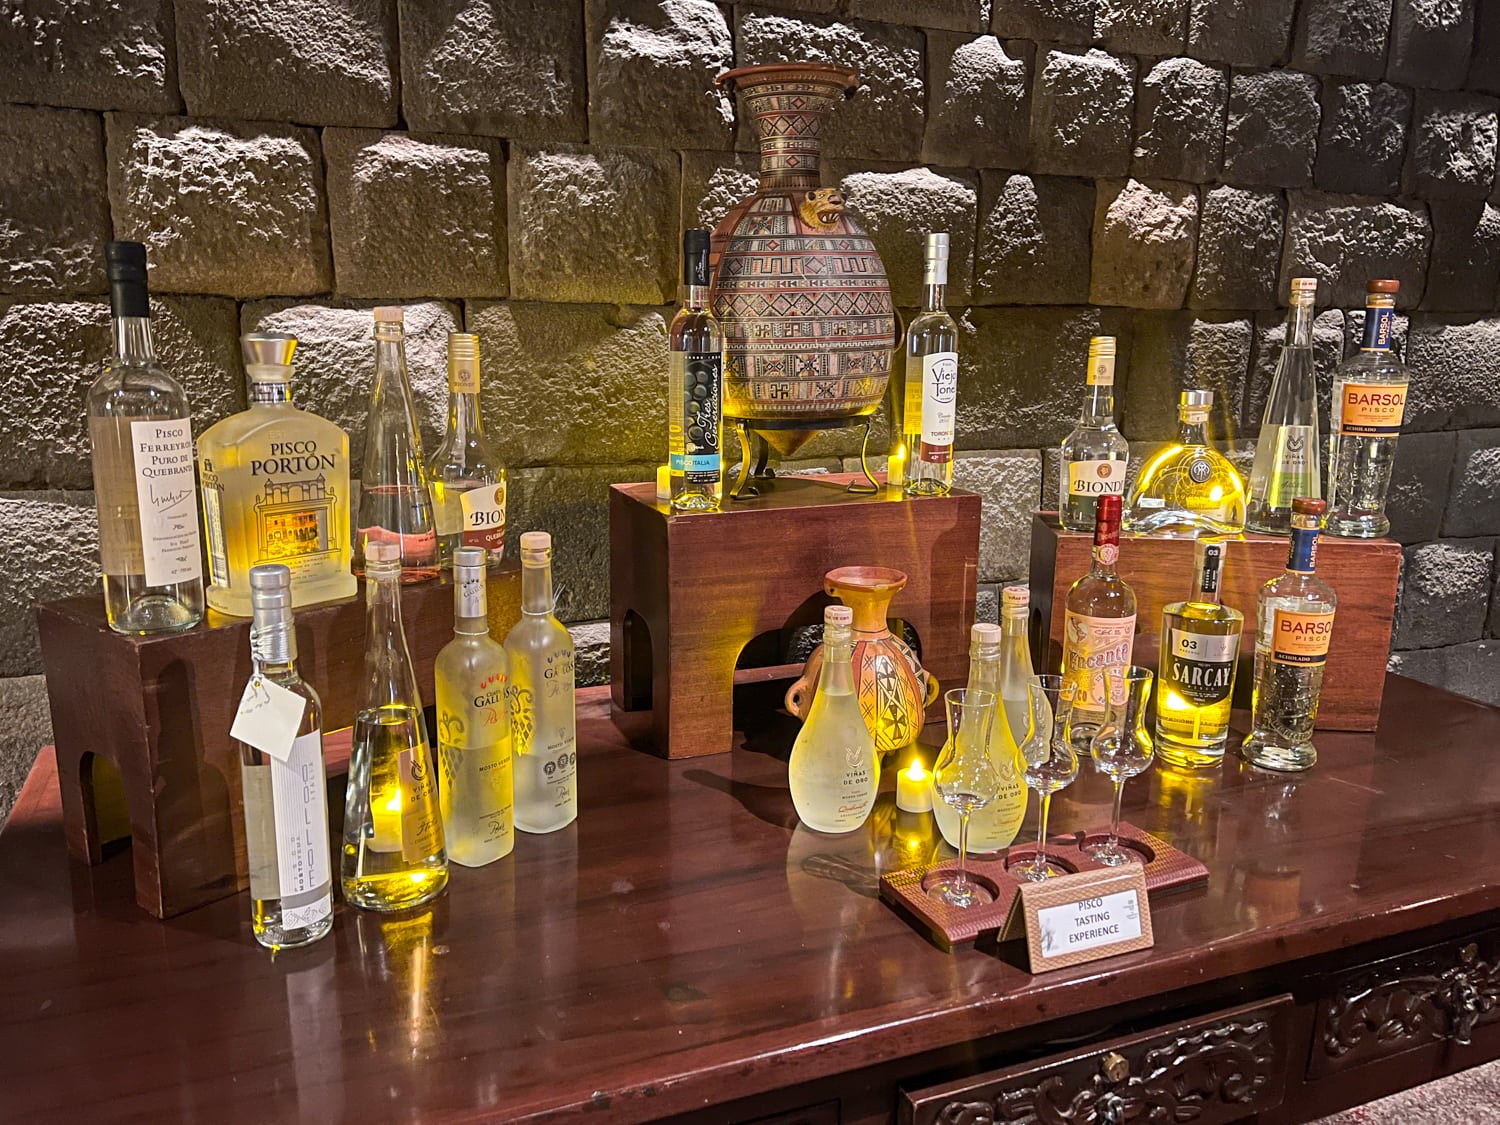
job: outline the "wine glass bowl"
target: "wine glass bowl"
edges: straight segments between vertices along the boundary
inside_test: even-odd
[[[1040,796],[1038,842],[1032,858],[1013,869],[1013,874],[1030,881],[1042,881],[1054,875],[1046,853],[1047,828],[1052,794],[1070,785],[1079,772],[1079,758],[1070,741],[1070,720],[1076,684],[1055,673],[1033,676],[1028,683],[1027,700],[1029,715],[1027,738],[1021,749],[1025,759],[1024,782]]]
[[[1110,832],[1106,840],[1086,845],[1084,850],[1096,861],[1107,866],[1119,866],[1142,859],[1134,850],[1120,845],[1119,828],[1124,784],[1130,778],[1148,770],[1154,758],[1154,744],[1145,718],[1154,674],[1147,668],[1132,666],[1123,669],[1111,669],[1106,673],[1109,701],[1105,719],[1091,740],[1090,753],[1098,772],[1110,778],[1114,785],[1113,809]]]
[[[994,893],[970,878],[966,870],[968,825],[971,814],[997,798],[1003,781],[989,754],[989,744],[998,698],[992,691],[962,688],[949,690],[945,695],[948,723],[948,738],[934,766],[934,786],[941,799],[960,813],[960,841],[958,866],[951,876],[946,875],[926,888],[930,895],[952,906],[966,908],[994,900]]]

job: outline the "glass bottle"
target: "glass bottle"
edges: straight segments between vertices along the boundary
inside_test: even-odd
[[[512,739],[508,697],[510,662],[504,648],[489,635],[486,590],[487,561],[485,549],[461,546],[453,556],[455,608],[454,637],[439,653],[435,662],[435,685],[441,777],[440,804],[448,859],[468,867],[482,866],[510,853],[514,843]]]
[[[1206,390],[1182,391],[1179,408],[1180,431],[1179,440],[1160,449],[1145,462],[1132,485],[1125,506],[1124,530],[1129,533],[1189,538],[1240,534],[1245,524],[1245,490],[1241,476],[1230,461],[1209,444],[1206,428],[1214,393]]]
[[[1291,296],[1283,347],[1267,398],[1249,484],[1246,523],[1251,529],[1272,534],[1290,534],[1292,500],[1296,497],[1319,497],[1321,488],[1313,332],[1316,278],[1295,278],[1291,284]]]
[[[852,661],[852,608],[838,605],[825,607],[824,659],[811,709],[794,742],[788,768],[790,791],[799,819],[807,828],[836,835],[853,831],[863,826],[877,798],[880,767],[874,738],[867,727],[854,688]]]
[[[111,630],[140,635],[188,629],[202,620],[204,602],[190,410],[181,385],[157,362],[152,341],[145,246],[137,242],[108,242],[105,249],[113,319],[114,353],[88,391],[86,408],[91,444],[106,614]]]
[[[1104,719],[1109,700],[1106,674],[1110,668],[1126,668],[1131,662],[1136,615],[1135,594],[1114,568],[1119,556],[1120,497],[1107,495],[1098,499],[1091,570],[1072,584],[1066,597],[1062,674],[1074,684],[1069,734],[1075,748],[1087,753],[1092,737]]]
[[[380,911],[404,910],[431,900],[445,888],[449,876],[444,835],[422,707],[402,623],[400,546],[394,541],[371,540],[366,549],[367,635],[363,683],[355,724],[347,786],[341,871],[343,898],[353,906]]]
[[[466,333],[448,334],[448,410],[444,437],[427,464],[438,538],[440,565],[450,569],[456,549],[469,546],[486,551],[488,567],[499,567],[503,553],[506,525],[507,473],[482,427],[479,397],[480,381],[479,336]]]
[[[945,301],[949,255],[949,235],[944,232],[928,232],[924,247],[924,308],[907,328],[905,338],[905,359],[900,387],[893,391],[893,430],[901,436],[888,464],[888,483],[901,486],[909,496],[949,495],[952,485],[958,363],[956,323],[946,310]]]
[[[674,511],[718,511],[722,501],[722,463],[723,335],[708,306],[709,290],[709,231],[697,228],[684,231],[681,307],[670,325],[668,411],[671,505]]]
[[[1090,532],[1094,528],[1097,499],[1104,494],[1123,495],[1128,461],[1128,444],[1115,426],[1113,389],[1117,340],[1110,336],[1097,336],[1090,339],[1086,378],[1088,390],[1078,425],[1062,442],[1059,481],[1059,521],[1065,529]]]
[[[309,944],[328,934],[333,924],[332,877],[320,700],[314,689],[300,678],[296,665],[292,575],[284,564],[263,564],[251,569],[248,578],[253,606],[251,634],[252,679],[265,679],[302,698],[304,707],[295,738],[285,757],[276,757],[241,741],[239,746],[254,936],[259,943],[273,950]]]
[[[1202,538],[1196,542],[1193,588],[1188,599],[1163,608],[1155,733],[1157,754],[1170,764],[1188,768],[1212,766],[1221,762],[1228,733],[1243,614],[1220,603],[1226,544]]]
[[[1332,403],[1336,415],[1331,445],[1328,493],[1329,506],[1324,531],[1339,537],[1372,538],[1387,534],[1390,526],[1385,507],[1406,400],[1411,371],[1396,358],[1391,346],[1395,297],[1400,288],[1397,280],[1373,280],[1368,283],[1363,338],[1360,351],[1343,362],[1335,371]]]
[[[398,547],[402,583],[430,580],[439,574],[438,544],[416,413],[405,362],[402,307],[385,306],[374,309],[376,363],[367,419],[359,512],[353,562],[355,573],[364,575],[369,543],[390,542]]]
[[[1251,733],[1240,750],[1250,764],[1269,769],[1293,771],[1309,769],[1317,760],[1312,740],[1328,647],[1338,600],[1331,586],[1316,575],[1316,546],[1326,502],[1316,498],[1296,498],[1292,503],[1292,535],[1286,572],[1265,584],[1259,595]]]
[[[240,337],[250,390],[250,408],[215,423],[199,438],[198,453],[209,564],[208,604],[218,612],[244,617],[251,614],[250,570],[260,563],[280,563],[290,568],[294,607],[354,596],[358,585],[351,571],[349,438],[339,426],[293,405],[291,391],[292,359],[298,340],[283,333],[251,333]]]
[[[529,833],[548,833],[568,826],[578,815],[574,651],[572,635],[554,614],[551,568],[551,536],[544,532],[528,532],[521,535],[522,591],[522,617],[508,633],[504,647],[510,662],[510,709],[513,731],[516,828]]]

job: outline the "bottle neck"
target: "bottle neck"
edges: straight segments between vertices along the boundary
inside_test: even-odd
[[[1208,445],[1206,433],[1206,418],[1196,414],[1180,416],[1180,443],[1184,445],[1197,446]]]
[[[1395,315],[1395,310],[1388,298],[1379,302],[1369,302],[1366,309],[1361,347],[1361,351],[1389,351],[1391,347]]]
[[[267,678],[277,681],[297,678],[295,663],[297,655],[294,626],[290,612],[283,610],[256,610],[253,614],[251,633],[251,655],[254,669]]]
[[[708,310],[709,296],[709,286],[691,283],[683,283],[679,288],[680,308],[690,312],[704,312]]]
[[[483,432],[478,395],[474,393],[455,391],[450,388],[446,426],[448,434],[452,436],[459,442],[464,442],[471,436],[481,436]]]
[[[522,575],[522,611],[526,614],[536,616],[550,616],[553,611],[553,597],[552,576],[550,564],[532,565],[523,562]]]
[[[1193,601],[1199,604],[1217,605],[1221,603],[1222,595],[1220,587],[1218,570],[1200,570],[1194,585]]]
[[[377,377],[403,373],[405,368],[404,343],[404,335],[401,329],[393,326],[378,325],[375,332],[376,348],[375,372]]]
[[[1286,340],[1289,347],[1311,349],[1313,342],[1313,331],[1315,308],[1311,305],[1294,304],[1289,310],[1287,320]]]
[[[367,565],[366,574],[367,608],[367,642],[372,652],[386,650],[393,637],[404,636],[401,608],[399,567],[393,567],[386,573],[386,564],[382,564],[378,570],[374,565]]]
[[[1288,572],[1310,575],[1316,572],[1316,552],[1319,530],[1316,526],[1310,527],[1294,526],[1292,530],[1287,567]]]
[[[455,564],[454,573],[455,608],[454,631],[456,635],[488,635],[488,629],[486,576],[482,568],[459,567]]]
[[[1114,402],[1113,385],[1096,385],[1088,386],[1081,417],[1082,423],[1097,428],[1114,428]]]
[[[143,316],[115,317],[113,324],[116,361],[122,364],[140,365],[154,361],[154,350],[150,318]]]
[[[1119,530],[1117,525],[1107,526],[1101,522],[1096,524],[1094,542],[1092,551],[1093,563],[1093,573],[1097,576],[1113,576],[1115,572],[1115,565],[1118,559]]]
[[[853,693],[852,651],[853,647],[851,639],[846,638],[836,638],[826,642],[824,648],[824,661],[820,675],[819,690],[834,694],[848,695]]]
[[[971,690],[983,690],[999,696],[1001,663],[999,648],[986,646],[977,652],[971,652],[969,675],[967,687]]]
[[[946,282],[928,280],[924,287],[923,312],[940,312],[946,310]]]
[[[290,383],[286,381],[261,381],[251,380],[250,385],[250,403],[254,405],[285,404],[291,401]]]

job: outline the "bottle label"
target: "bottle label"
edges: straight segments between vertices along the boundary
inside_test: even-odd
[[[1287,569],[1297,573],[1311,574],[1316,572],[1316,557],[1319,532],[1316,528],[1296,527],[1292,529]]]
[[[683,452],[680,470],[687,485],[714,485],[721,480],[721,427],[722,355],[715,353],[689,353],[684,357],[683,400]]]
[[[430,752],[423,738],[415,748],[408,747],[400,751],[397,768],[400,792],[401,850],[403,861],[411,864],[427,859],[443,848],[443,838],[438,817]]]
[[[504,671],[496,671],[482,678],[471,695],[463,696],[451,690],[444,690],[439,711],[439,739],[444,744],[462,749],[487,749],[499,742],[509,743],[511,734],[509,715],[509,678]]]
[[[193,447],[190,419],[132,421],[131,436],[145,578],[147,585],[154,587],[201,580],[200,548]]]
[[[1068,486],[1070,495],[1081,497],[1097,497],[1105,495],[1123,495],[1127,463],[1125,459],[1112,460],[1080,460],[1070,462],[1068,466]]]
[[[940,352],[922,357],[922,385],[921,444],[919,456],[922,461],[935,464],[945,464],[951,460],[956,412],[957,352]]]
[[[1170,670],[1167,679],[1177,693],[1194,704],[1205,706],[1221,702],[1229,696],[1232,687],[1240,637],[1238,633],[1227,635],[1211,635],[1178,628],[1170,628]]]
[[[203,475],[203,488],[202,493],[204,516],[204,524],[208,541],[208,555],[210,582],[214,585],[225,589],[231,584],[227,553],[227,545],[223,523],[223,493],[215,475],[205,471]]]
[[[1408,386],[1400,383],[1343,383],[1340,407],[1340,433],[1350,435],[1391,436],[1399,434],[1403,420]]]
[[[483,571],[475,572],[465,568],[456,582],[456,616],[462,618],[479,618],[487,615],[486,598],[486,577]]]
[[[1263,432],[1262,439],[1268,441],[1271,447],[1271,458],[1268,467],[1272,474],[1298,479],[1313,477],[1313,459],[1317,453],[1315,427],[1308,425],[1279,425],[1266,428],[1270,433]],[[1293,494],[1304,496],[1317,494],[1310,491],[1301,491]],[[1288,505],[1294,496],[1287,496],[1283,504]],[[1295,483],[1289,479],[1288,484]]]
[[[1105,711],[1108,700],[1107,671],[1112,668],[1124,668],[1130,664],[1134,636],[1135,614],[1128,617],[1093,617],[1068,610],[1065,615],[1064,672],[1077,684],[1074,705],[1085,710]]]
[[[506,520],[506,484],[482,484],[459,494],[463,532],[462,545],[498,552],[504,548]]]
[[[1334,613],[1315,613],[1276,609],[1274,613],[1271,658],[1274,663],[1303,666],[1320,666],[1325,663],[1334,621]]]
[[[1116,357],[1112,355],[1097,355],[1091,354],[1088,361],[1086,379],[1088,386],[1097,386],[1112,387],[1114,383]]]
[[[285,760],[271,758],[272,804],[275,818],[279,890],[282,898],[306,894],[332,882],[326,800],[326,785],[321,731],[315,730],[296,737]],[[332,903],[331,896],[322,902],[323,911],[301,923],[305,925],[325,917]]]
[[[1361,351],[1388,350],[1391,346],[1394,327],[1395,312],[1392,304],[1366,308]]]

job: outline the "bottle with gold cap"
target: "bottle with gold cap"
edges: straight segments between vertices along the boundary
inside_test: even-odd
[[[1114,419],[1114,384],[1116,340],[1113,336],[1097,336],[1090,339],[1086,376],[1087,392],[1078,425],[1060,444],[1059,521],[1064,528],[1077,531],[1093,531],[1098,497],[1105,495],[1123,495],[1128,461],[1128,444],[1117,428]]]
[[[507,482],[506,471],[482,426],[479,398],[480,372],[478,335],[451,332],[448,336],[448,376],[449,398],[445,436],[426,465],[432,494],[441,565],[451,569],[455,550],[463,546],[484,549],[489,568],[499,566],[505,541]]]
[[[1284,343],[1266,401],[1248,488],[1246,526],[1260,532],[1289,535],[1292,527],[1291,503],[1295,497],[1320,498],[1321,484],[1313,331],[1317,278],[1301,277],[1292,280]]]

